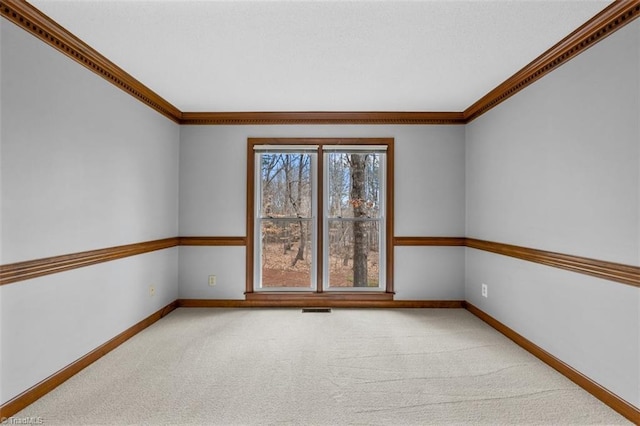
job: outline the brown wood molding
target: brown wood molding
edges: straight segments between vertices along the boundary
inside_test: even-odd
[[[0,265],[0,285],[3,285],[78,268],[95,264],[114,260],[149,252],[173,247],[178,245],[178,237],[164,239],[125,245],[58,256],[3,265]]]
[[[23,0],[0,0],[0,12],[2,16],[87,68],[168,118],[177,123],[180,121],[181,113],[178,109],[84,42],[61,26],[39,10]]]
[[[29,389],[4,404],[0,408],[0,418],[3,419],[11,416],[20,411],[40,398],[50,392],[61,384],[129,339],[165,316],[178,307],[178,302],[174,301],[167,305],[95,349]]]
[[[394,264],[395,254],[393,244],[393,238],[395,234],[395,170],[395,139],[390,139],[387,146],[386,177],[386,214],[387,218],[386,223],[386,231],[385,238],[387,247],[386,252],[386,292],[391,294],[395,293],[394,288]]]
[[[274,294],[270,297],[257,297],[255,292],[247,300],[205,299],[178,299],[179,307],[239,308],[277,307],[288,308],[323,307],[336,308],[452,308],[460,308],[464,307],[464,302],[455,300],[448,301],[430,300],[409,300],[403,301],[391,300],[391,295],[383,293],[376,298],[365,294],[345,294],[326,297],[322,297],[303,294],[283,295]],[[323,296],[328,293],[322,293]]]
[[[183,112],[181,117],[180,124],[189,125],[300,125],[323,124],[361,124],[388,125],[392,124],[405,125],[458,125],[465,124],[464,114],[460,112]]]
[[[463,112],[229,112],[182,112],[33,6],[23,0],[0,0],[0,14],[43,41],[175,122],[186,125],[272,125],[339,124],[460,125],[468,123],[491,109],[593,45],[640,16],[640,0],[620,0],[616,1],[469,107]]]
[[[402,237],[393,237],[393,246],[466,246],[466,238],[462,237],[417,237],[406,236]]]
[[[319,293],[305,292],[252,292],[246,293],[246,300],[255,301],[310,301],[330,302],[331,301],[355,301],[359,302],[368,301],[386,301],[393,300],[393,293],[379,292],[346,292],[348,291],[332,292],[328,292]]]
[[[246,246],[246,237],[220,237],[194,236],[182,236],[178,238],[178,245],[183,246]]]
[[[182,112],[80,39],[72,34],[39,10],[23,0],[0,0],[0,12],[4,17],[152,108],[177,123],[189,125],[236,125],[355,124],[398,124],[407,125],[430,124],[467,124],[593,45],[640,16],[640,0],[620,0],[616,1],[469,107],[463,112],[402,112],[398,111],[354,112]]]
[[[458,237],[418,237],[407,236],[403,237],[393,237],[393,246],[463,246],[516,258],[545,265],[563,269],[629,285],[640,287],[640,267],[565,254],[495,242],[472,238]]]
[[[560,66],[574,57],[640,16],[640,0],[618,0],[613,3],[548,50],[480,99],[464,111],[465,123],[470,122]]]
[[[3,285],[100,263],[176,246],[247,246],[247,237],[229,236],[182,236],[69,254],[9,264],[0,266],[0,285]],[[472,238],[456,237],[418,237],[405,236],[392,238],[393,246],[428,246],[435,247],[462,246],[507,256],[588,275],[633,286],[640,287],[640,267],[524,247]],[[253,268],[247,267],[247,277]],[[394,290],[390,288],[385,294],[391,294]],[[247,294],[252,294],[251,289],[247,286]]]
[[[470,238],[466,238],[466,243],[467,247],[499,254],[580,273],[630,285],[640,288],[640,267],[576,256],[506,244]]]
[[[640,419],[640,410],[583,374],[527,339],[469,302],[464,302],[465,308],[470,312],[526,350],[591,394],[617,412],[631,421],[637,423]]]
[[[465,124],[463,112],[182,112],[163,98],[36,8],[23,0],[0,0],[0,13],[7,19],[131,95],[155,110],[177,123],[188,125],[252,125],[349,124],[403,124],[407,125],[426,124]]]

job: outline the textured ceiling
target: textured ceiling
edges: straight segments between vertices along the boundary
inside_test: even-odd
[[[574,0],[532,1],[513,0],[484,1],[322,1],[63,0],[30,0],[32,4],[181,110],[188,111],[462,111],[611,3],[607,1]]]

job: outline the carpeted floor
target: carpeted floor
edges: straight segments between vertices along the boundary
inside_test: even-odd
[[[332,313],[303,313],[298,309],[214,309],[181,308],[139,334],[14,417],[40,417],[46,425],[131,425],[154,424],[193,425],[272,424],[311,425],[506,424],[593,425],[631,424],[609,408],[494,330],[465,310],[406,310],[334,309]]]

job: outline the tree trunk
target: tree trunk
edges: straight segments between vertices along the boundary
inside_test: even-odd
[[[303,175],[304,159],[304,155],[299,155],[298,172],[298,177],[297,196],[294,205],[295,210],[298,217],[300,217],[300,211],[302,207],[302,185]],[[306,233],[303,225],[303,221],[298,221],[300,234],[298,251],[292,263],[294,267],[298,260],[304,260],[304,252],[306,244]]]
[[[353,215],[356,220],[353,223],[354,248],[353,257],[353,270],[354,274],[353,287],[368,287],[368,268],[367,259],[368,253],[367,240],[366,221],[360,221],[356,219],[366,217],[365,194],[365,169],[366,155],[358,154],[351,154],[351,202],[353,206]]]
[[[304,260],[304,249],[306,245],[306,233],[304,229],[303,222],[304,221],[299,221],[300,234],[299,245],[298,249],[297,254],[292,262],[292,267],[295,266],[298,260]]]

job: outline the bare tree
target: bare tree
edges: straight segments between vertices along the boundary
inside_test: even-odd
[[[295,201],[290,191],[291,202],[297,217],[301,218],[302,198],[302,192],[303,174],[306,164],[304,155],[298,155],[298,170],[297,192]],[[299,229],[299,247],[296,256],[293,260],[291,266],[295,266],[298,260],[304,260],[304,251],[306,244],[306,233],[304,221],[300,220],[298,221]]]
[[[354,218],[353,227],[354,246],[353,249],[353,283],[354,287],[368,287],[368,242],[366,225],[367,221],[362,221],[358,219],[367,217],[365,196],[365,168],[367,155],[363,154],[350,154],[351,172],[351,191],[350,195]]]
[[[293,199],[292,190],[293,183],[291,176],[292,173],[291,156],[286,154],[281,157],[283,160],[283,170],[285,175],[286,195],[287,200],[291,203]],[[291,250],[291,240],[289,234],[289,224],[285,224],[285,234],[283,237],[283,254],[286,254],[288,250]],[[288,209],[284,210],[288,213]]]

